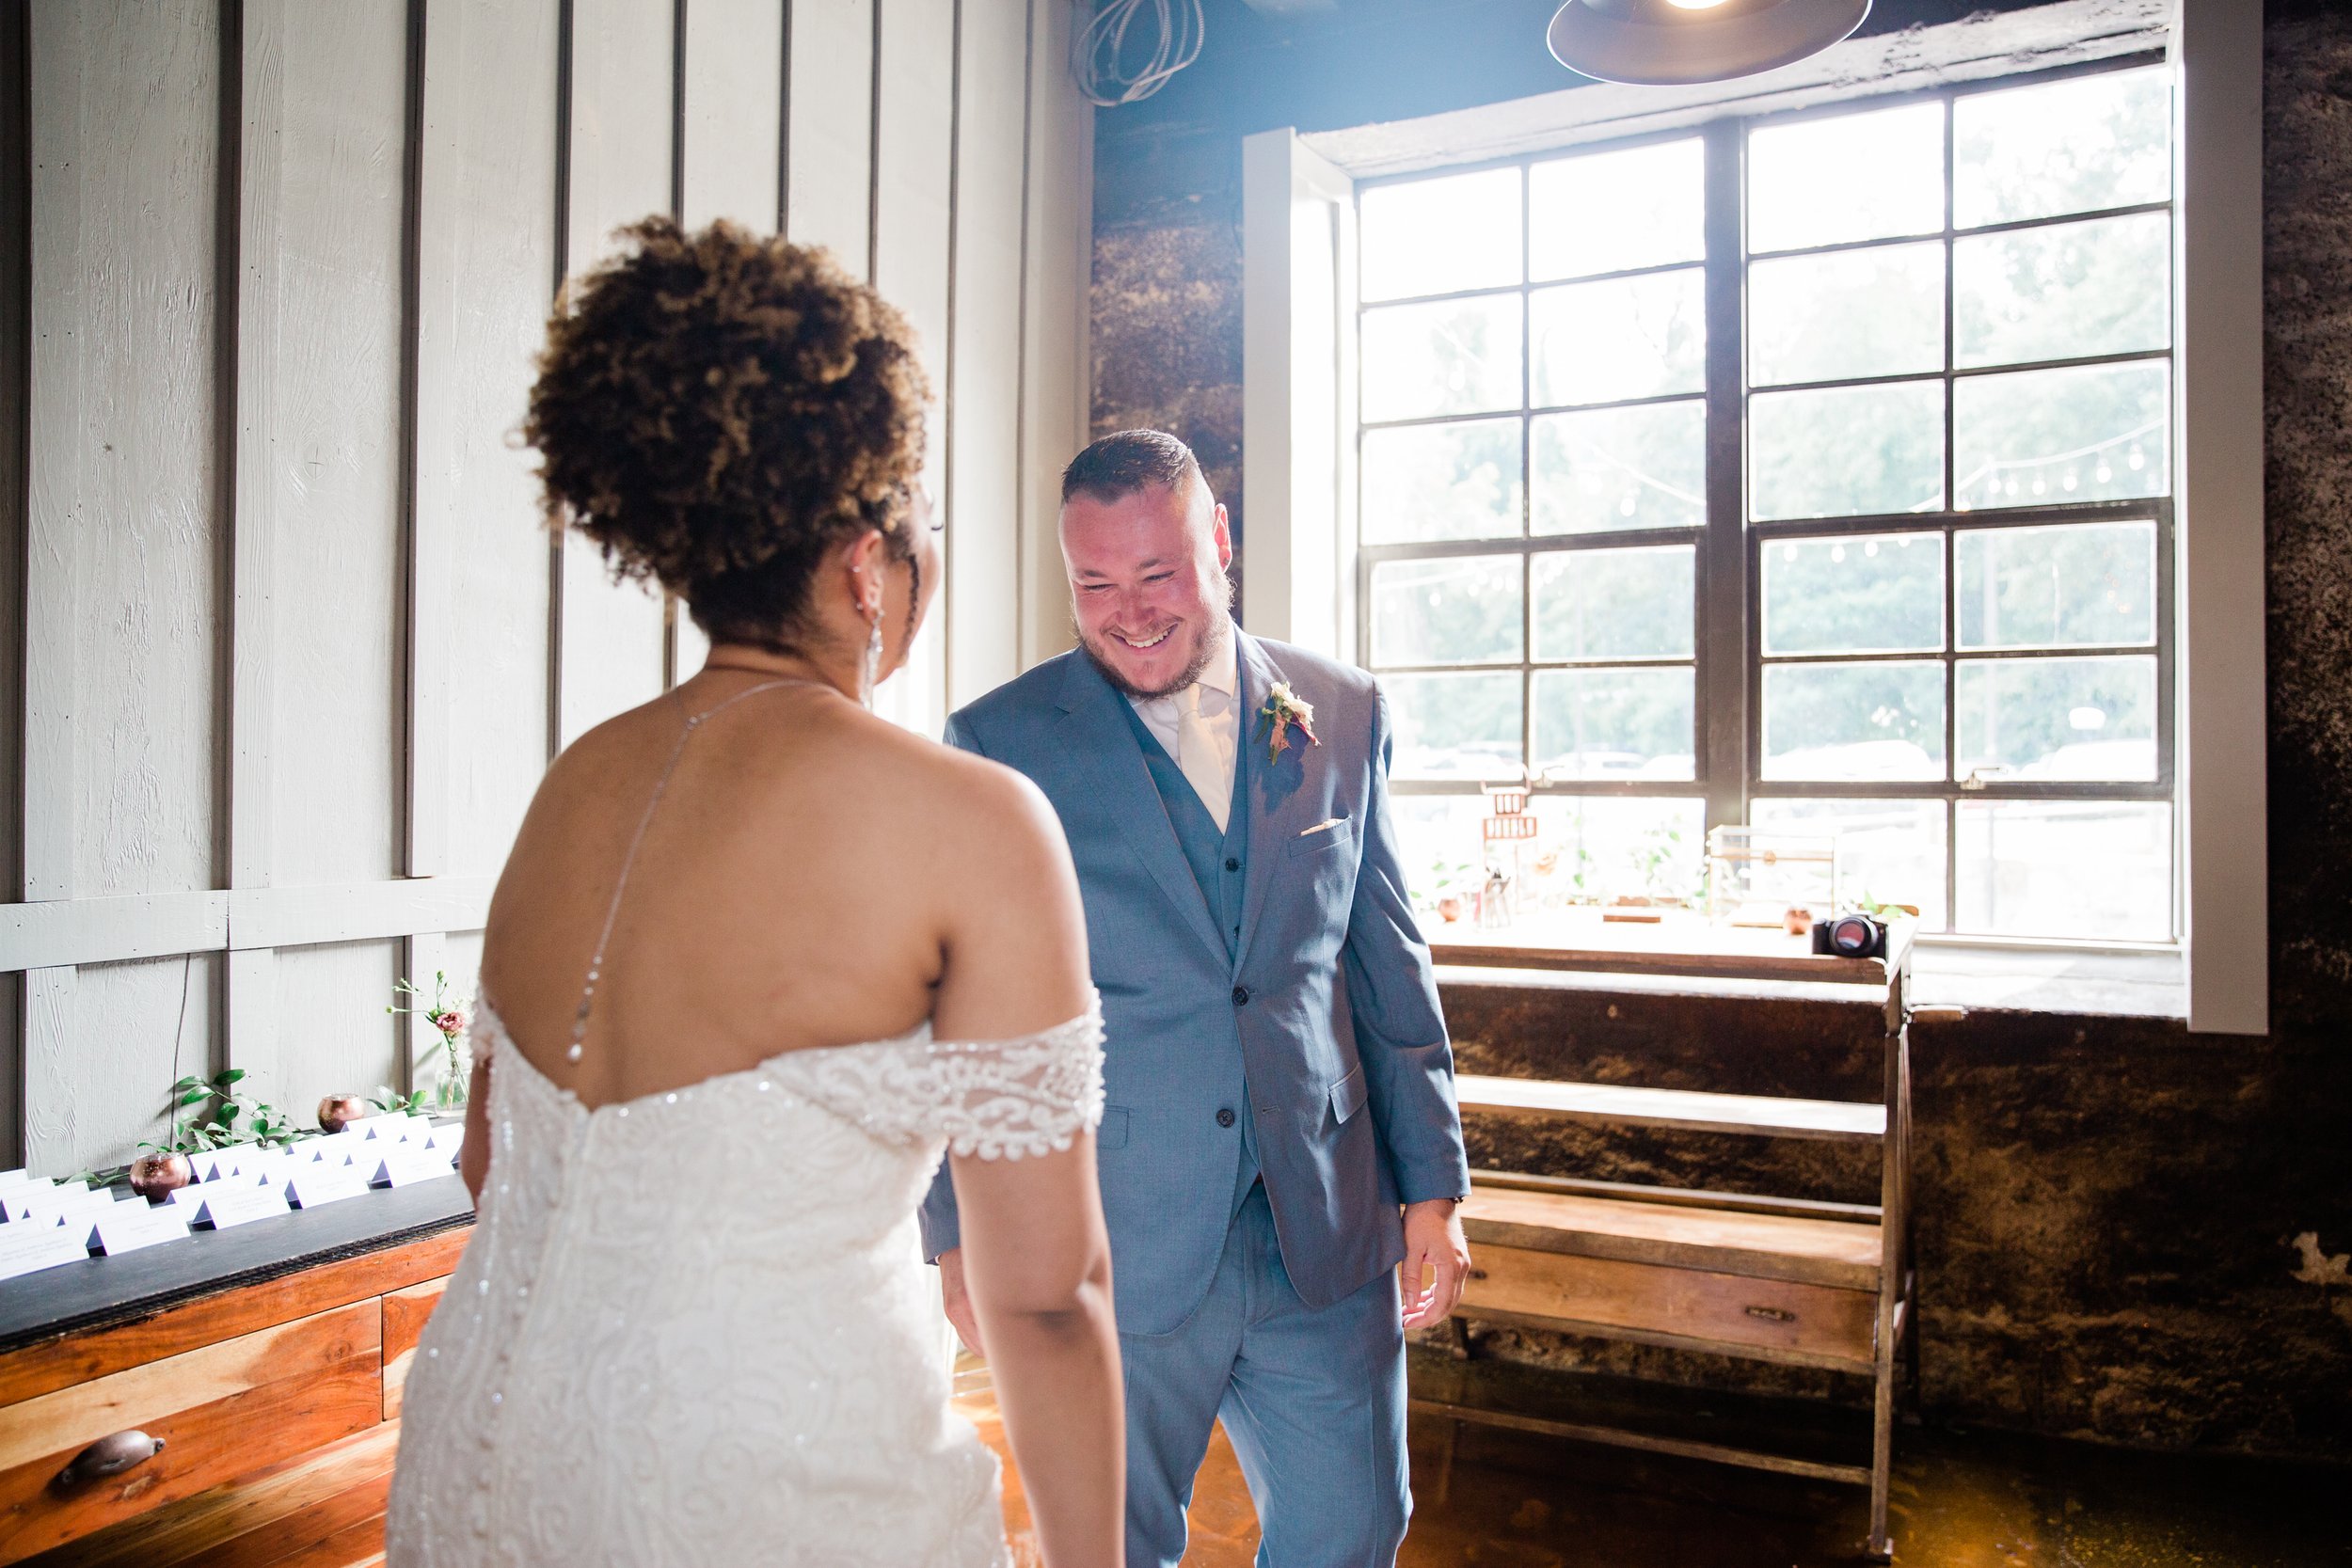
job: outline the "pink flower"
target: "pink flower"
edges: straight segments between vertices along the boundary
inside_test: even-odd
[[[434,1027],[446,1036],[455,1036],[463,1030],[465,1023],[463,1013],[455,1009],[448,1009],[430,1015],[430,1021]]]

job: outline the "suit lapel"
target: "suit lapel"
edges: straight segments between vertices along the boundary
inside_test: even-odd
[[[1126,703],[1082,651],[1073,654],[1058,703],[1064,714],[1058,732],[1071,755],[1085,759],[1086,803],[1100,833],[1131,848],[1197,937],[1223,960],[1228,952],[1183,851],[1133,731],[1118,705]]]
[[[1246,960],[1293,828],[1289,809],[1312,750],[1296,739],[1280,765],[1269,766],[1266,760],[1267,738],[1261,735],[1258,714],[1266,703],[1271,687],[1286,677],[1257,641],[1235,628],[1241,727],[1236,767],[1247,778],[1246,806],[1248,812],[1248,855],[1245,881],[1242,934],[1235,954],[1236,968]]]

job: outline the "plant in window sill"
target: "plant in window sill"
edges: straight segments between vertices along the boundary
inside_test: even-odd
[[[424,991],[405,977],[395,980],[395,995],[407,1000],[408,1006],[396,1002],[386,1008],[388,1014],[406,1014],[423,1018],[439,1034],[443,1053],[442,1071],[433,1092],[432,1104],[437,1111],[454,1112],[466,1104],[468,1067],[462,1043],[469,1003],[450,997],[446,973],[437,971],[431,1004],[423,1006]],[[422,1091],[408,1098],[421,1103]]]
[[[1424,906],[1438,913],[1442,922],[1452,924],[1461,919],[1466,899],[1484,880],[1483,875],[1473,879],[1471,864],[1467,861],[1440,861],[1432,866]]]

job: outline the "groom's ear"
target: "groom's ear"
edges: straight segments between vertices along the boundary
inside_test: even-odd
[[[1221,502],[1216,504],[1214,515],[1214,535],[1219,570],[1230,569],[1233,554],[1231,538],[1229,514],[1225,504]]]

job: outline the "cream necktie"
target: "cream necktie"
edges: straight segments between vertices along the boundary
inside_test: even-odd
[[[1201,711],[1201,688],[1198,680],[1176,694],[1179,768],[1207,808],[1220,834],[1226,831],[1230,811],[1231,783],[1225,777],[1212,726]]]

